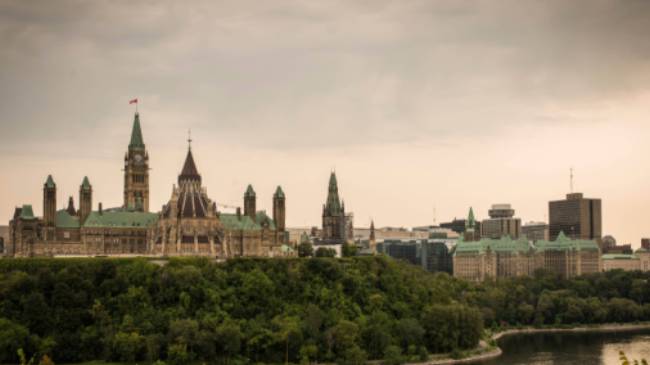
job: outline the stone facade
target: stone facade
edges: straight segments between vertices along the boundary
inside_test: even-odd
[[[323,206],[322,219],[322,231],[319,244],[342,244],[353,238],[353,229],[352,216],[345,213],[345,204],[340,200],[338,192],[338,186],[336,176],[334,172],[332,172],[329,180],[328,193],[326,202]]]
[[[490,278],[529,276],[539,269],[544,269],[558,274],[565,278],[569,278],[589,273],[600,272],[602,265],[599,248],[595,241],[581,240],[571,240],[561,234],[555,241],[539,241],[534,245],[524,238],[513,240],[506,236],[500,239],[483,239],[479,241],[459,241],[453,252],[453,274],[457,277],[475,281],[480,281]]]
[[[240,256],[284,256],[293,255],[292,250],[285,245],[287,235],[285,231],[285,194],[279,186],[273,198],[274,210],[272,219],[263,211],[255,211],[255,197],[247,193],[245,204],[248,215],[222,213],[217,211],[216,204],[207,197],[207,190],[203,187],[190,148],[177,185],[173,187],[172,197],[160,213],[149,213],[149,158],[143,142],[139,116],[136,112],[130,141],[125,159],[124,203],[122,207],[103,210],[101,202],[96,211],[92,210],[93,189],[88,178],[84,177],[79,189],[79,210],[74,209],[74,200],[70,198],[67,209],[56,210],[57,188],[52,176],[48,176],[43,188],[43,217],[35,217],[31,204],[17,208],[9,225],[9,245],[5,244],[7,255],[20,257],[47,256],[172,256],[186,255],[225,258]]]
[[[603,271],[616,270],[616,269],[626,271],[636,271],[641,269],[641,261],[638,256],[629,254],[605,254],[602,256],[603,266]]]

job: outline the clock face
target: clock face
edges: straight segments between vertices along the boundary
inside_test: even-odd
[[[134,157],[136,163],[140,163],[144,160],[143,159],[142,155],[138,154],[137,153]]]

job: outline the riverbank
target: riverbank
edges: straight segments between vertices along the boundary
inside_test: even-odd
[[[560,327],[538,328],[529,327],[509,329],[495,333],[490,336],[491,343],[494,343],[503,337],[524,334],[559,333],[595,333],[622,332],[650,330],[650,322],[642,323],[618,324],[612,324],[590,325],[566,328]],[[491,346],[483,340],[478,347],[470,351],[469,355],[460,359],[456,359],[452,358],[448,355],[443,355],[435,356],[424,362],[409,363],[406,365],[446,365],[469,364],[481,361],[493,359],[498,357],[504,352],[497,346]]]

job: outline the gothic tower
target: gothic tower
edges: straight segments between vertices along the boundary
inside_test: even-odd
[[[43,237],[45,240],[54,239],[55,235],[56,217],[56,185],[51,175],[48,175],[47,181],[45,183],[43,189],[43,215],[44,231]]]
[[[474,208],[470,207],[467,220],[466,220],[464,236],[464,241],[476,241],[480,240],[480,235],[477,229],[473,209]]]
[[[130,142],[128,146],[128,150],[125,155],[124,176],[124,208],[141,210],[145,212],[149,212],[149,174],[148,155],[143,140],[139,117],[139,113],[136,112],[134,119]]]
[[[338,188],[336,176],[334,172],[332,172],[330,177],[328,189],[328,194],[326,202],[323,207],[322,222],[322,239],[331,243],[343,243],[346,239],[345,209],[344,204],[342,204],[338,194]]]
[[[285,195],[281,187],[278,186],[274,195],[273,196],[273,219],[276,225],[276,229],[280,232],[284,232],[285,228],[286,211],[285,204]]]
[[[249,184],[246,191],[244,195],[244,214],[250,217],[255,221],[256,217],[256,194],[253,189],[252,185]]]
[[[82,225],[90,213],[92,208],[92,188],[87,177],[84,177],[83,181],[80,187],[79,206],[79,220]]]

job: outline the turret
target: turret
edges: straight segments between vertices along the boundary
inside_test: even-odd
[[[55,226],[56,220],[56,185],[51,175],[48,176],[43,188],[43,221],[45,226],[51,227]]]
[[[273,220],[275,221],[276,229],[282,233],[285,229],[286,210],[285,201],[285,195],[281,187],[279,185],[274,193],[273,200]]]
[[[79,206],[80,206],[79,211],[80,223],[83,224],[90,213],[92,208],[92,188],[87,177],[84,178],[80,187]]]
[[[254,220],[256,219],[256,194],[253,189],[252,185],[249,184],[246,191],[244,195],[244,214],[250,217]]]

